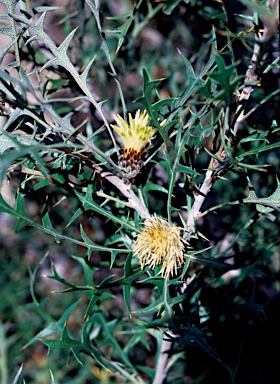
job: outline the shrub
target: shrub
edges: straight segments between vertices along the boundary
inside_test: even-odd
[[[37,4],[32,8],[29,2],[1,0],[3,6],[1,34],[10,38],[1,52],[0,82],[2,121],[0,136],[2,186],[9,182],[8,195],[15,198],[15,204],[9,203],[4,189],[0,197],[0,211],[15,218],[14,233],[31,243],[40,255],[38,266],[24,258],[30,270],[31,292],[29,309],[38,323],[25,348],[36,348],[39,339],[60,362],[51,364],[53,377],[44,380],[63,380],[68,383],[105,382],[131,383],[246,382],[257,377],[269,382],[274,370],[266,371],[266,364],[274,355],[268,353],[258,365],[260,347],[269,348],[267,329],[269,308],[262,305],[277,296],[277,255],[280,196],[277,150],[279,146],[279,92],[276,79],[278,58],[275,51],[278,20],[277,1],[259,2],[243,0],[239,3],[176,1],[165,1],[128,3],[90,0],[66,3],[62,8]],[[47,284],[40,281],[37,272],[48,265],[48,257],[54,260]],[[46,305],[47,288],[61,289],[63,296],[50,297]],[[62,254],[64,269],[59,273],[57,253]],[[67,370],[65,350],[74,358]],[[255,334],[262,335],[260,345],[256,348]],[[34,294],[39,284],[46,284],[39,294]],[[53,240],[45,240],[40,233],[51,236]],[[86,365],[79,369],[75,362]]]

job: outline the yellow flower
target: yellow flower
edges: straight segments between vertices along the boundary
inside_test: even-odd
[[[139,173],[144,163],[143,160],[143,154],[151,147],[151,143],[155,136],[156,131],[155,127],[149,126],[150,119],[146,111],[140,112],[140,108],[136,111],[134,119],[129,112],[129,124],[119,115],[114,115],[115,120],[118,125],[110,125],[115,130],[122,140],[123,150],[119,160],[119,164],[127,178],[132,180]]]
[[[134,256],[138,257],[142,269],[146,267],[146,266],[152,269],[157,265],[161,264],[160,274],[167,278],[177,273],[177,269],[181,267],[184,262],[183,252],[184,250],[184,241],[180,235],[180,228],[173,224],[169,224],[166,220],[160,218],[155,215],[145,221],[144,228],[137,236],[137,238],[132,250],[133,250]]]

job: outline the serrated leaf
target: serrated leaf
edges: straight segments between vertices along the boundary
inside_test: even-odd
[[[149,75],[148,74],[144,67],[142,71],[143,75],[143,82],[142,91],[143,95],[135,101],[137,101],[144,105],[145,109],[146,109],[148,114],[151,119],[150,124],[154,126],[158,131],[162,137],[165,142],[171,147],[173,147],[173,144],[168,135],[168,129],[175,123],[171,121],[171,125],[166,124],[162,127],[158,121],[158,117],[159,109],[161,108],[173,99],[169,98],[152,103],[154,86],[164,79],[159,79],[150,81]]]
[[[184,105],[188,99],[197,89],[197,88],[201,88],[204,84],[205,83],[202,77],[205,73],[201,72],[203,73],[199,76],[196,76],[196,75],[191,64],[188,59],[184,57],[182,53],[179,50],[179,54],[183,61],[185,65],[187,73],[188,85],[182,96],[175,103],[175,108],[176,110],[180,107]],[[213,59],[211,58],[210,58],[208,63],[207,68],[211,66],[213,63]]]
[[[129,30],[133,24],[134,20],[134,12],[132,11],[125,22],[120,26],[117,28],[117,32],[120,34],[120,38],[119,36],[116,52],[118,52],[119,51],[122,45]]]
[[[83,343],[69,336],[66,326],[66,324],[64,324],[60,340],[54,339],[45,340],[39,339],[48,347],[49,353],[53,350],[58,348],[65,349],[69,349],[73,354],[77,361],[82,365],[82,361],[80,359],[80,353],[84,353],[93,357],[103,368],[108,369],[108,367],[103,363],[105,362],[115,368],[112,362],[107,360],[100,350],[92,347],[89,347]]]
[[[240,62],[236,62],[228,66],[227,67],[224,59],[222,55],[219,51],[215,50],[214,53],[217,66],[217,70],[214,72],[213,70],[209,75],[209,77],[218,83],[219,83],[222,89],[222,92],[219,92],[217,96],[212,100],[216,100],[220,99],[225,101],[226,105],[230,104],[232,94],[237,85],[245,76],[240,76],[234,77],[234,71],[239,63]]]
[[[84,213],[84,210],[82,208],[78,208],[71,218],[69,222],[67,223],[66,228],[70,226],[80,215]]]
[[[273,194],[266,198],[258,198],[253,188],[252,184],[248,177],[249,189],[249,194],[247,198],[243,199],[244,204],[245,203],[252,203],[254,204],[267,206],[272,208],[280,212],[280,182],[278,179],[277,182],[277,187]]]
[[[1,0],[1,2],[5,4],[7,10],[7,14],[2,14],[0,17],[8,20],[10,24],[10,26],[1,28],[0,33],[6,34],[10,36],[12,40],[15,47],[15,56],[16,62],[12,63],[9,64],[15,67],[19,67],[20,65],[20,59],[18,43],[16,26],[14,21],[12,17],[8,14],[12,14],[15,10],[18,0]]]
[[[59,291],[61,293],[76,291],[83,291],[90,299],[92,296],[93,287],[90,285],[77,285],[70,282],[66,280],[58,274],[54,264],[52,262],[52,267],[53,275],[48,276],[48,278],[53,279],[68,287],[69,288]]]
[[[88,245],[88,249],[87,253],[88,257],[90,257],[92,252],[94,251],[105,252],[110,252],[111,254],[111,258],[113,261],[111,261],[111,266],[116,256],[119,253],[127,253],[130,251],[125,249],[111,248],[104,246],[100,246],[96,244],[89,239],[84,231],[82,226],[81,225],[80,230],[81,236],[85,243],[86,244]]]
[[[100,304],[98,303],[102,303],[104,300],[113,299],[114,297],[114,295],[110,293],[109,293],[102,289],[98,289],[98,290],[92,292],[92,297],[91,295],[90,301],[88,305],[86,310],[85,317],[89,316],[92,309],[93,309],[93,311],[97,310],[98,311],[100,307]],[[93,308],[97,305],[99,306],[97,308]]]
[[[44,22],[47,12],[43,12],[42,14],[37,21],[35,25],[36,29],[42,31],[43,31],[44,27]],[[33,25],[32,24],[28,22],[29,25]]]
[[[29,225],[34,227],[52,236],[58,241],[65,240],[78,245],[86,248],[91,247],[92,247],[92,245],[67,236],[61,234],[56,231],[56,230],[49,227],[45,227],[42,225],[31,219],[27,216],[23,215],[22,211],[21,213],[9,206],[3,198],[1,194],[0,195],[0,212],[5,212],[16,218],[20,223],[21,226],[24,220],[27,223],[24,225]],[[115,249],[119,252],[128,252],[128,250],[124,249]],[[110,249],[106,248],[107,251],[111,251]]]
[[[258,155],[259,153],[280,147],[280,143],[279,141],[272,144],[268,144],[264,143],[258,146],[257,148],[253,149],[250,150],[243,153],[237,157],[237,161],[241,160],[250,155]]]
[[[86,211],[89,210],[95,211],[101,214],[110,219],[114,222],[121,224],[124,227],[133,231],[136,231],[136,228],[128,222],[125,221],[116,216],[115,216],[105,209],[101,207],[96,203],[95,202],[92,197],[92,187],[90,184],[87,189],[86,195],[82,194],[75,190],[75,193],[83,205],[83,206]]]
[[[12,148],[16,147],[15,146],[14,142],[8,137],[5,137],[0,131],[0,154],[4,153],[7,149]]]
[[[172,209],[171,202],[173,194],[173,190],[175,186],[176,177],[178,172],[186,173],[194,175],[198,175],[196,171],[187,166],[180,164],[180,162],[182,155],[185,150],[185,144],[189,134],[186,130],[183,132],[181,128],[178,128],[176,137],[174,158],[171,163],[167,155],[166,156],[166,168],[169,180],[168,185],[168,193],[167,206],[168,220],[171,221],[171,211]]]
[[[206,337],[203,331],[198,328],[195,324],[188,324],[188,322],[184,328],[184,333],[178,338],[178,342],[184,346],[191,346],[191,348],[195,347],[204,350],[208,354],[214,359],[220,362],[227,370],[230,375],[233,383],[237,370],[237,368],[233,369],[223,362],[218,354],[212,347],[208,342]]]
[[[14,19],[26,24],[35,31],[36,35],[32,38],[38,38],[42,40],[49,48],[53,52],[54,57],[46,62],[41,70],[41,71],[46,68],[52,65],[59,65],[65,68],[69,72],[90,101],[96,108],[104,119],[106,125],[107,122],[101,108],[103,103],[98,103],[94,98],[92,94],[77,71],[72,63],[69,59],[66,54],[67,49],[73,37],[76,30],[74,30],[70,33],[58,48],[55,44],[44,31],[44,20],[47,12],[44,12],[39,19],[35,25],[29,20],[27,18],[20,15],[14,14],[11,15]]]
[[[54,339],[45,340],[41,339],[41,341],[48,347],[48,351],[49,353],[55,349],[59,348],[62,349],[70,349],[77,361],[82,365],[83,365],[81,360],[79,356],[81,352],[88,353],[86,354],[91,354],[92,350],[92,349],[86,347],[81,343],[73,338],[69,337],[66,325],[64,325],[61,336],[60,340]]]
[[[114,332],[113,330],[118,319],[115,319],[109,322],[105,318],[102,313],[98,313],[95,315],[96,319],[101,326],[102,332],[104,336],[107,343],[110,343],[114,350],[118,355],[121,360],[123,361],[126,366],[132,370],[132,372],[136,373],[135,367],[132,364],[129,359],[120,346],[115,336],[114,337]]]
[[[91,67],[95,59],[95,58],[94,56],[86,66],[81,75],[80,76],[81,80],[86,84],[88,74]]]
[[[55,57],[56,58],[53,58],[49,60],[44,64],[40,70],[40,72],[42,72],[46,69],[52,66],[54,67],[57,66],[61,65],[63,66],[61,61],[60,59]]]
[[[40,339],[53,335],[60,334],[62,330],[64,325],[77,306],[81,303],[80,302],[79,300],[72,304],[65,310],[61,316],[58,321],[53,321],[46,327],[35,335],[23,348],[25,349],[37,342],[39,338]]]
[[[67,37],[65,39],[60,45],[57,49],[59,51],[62,56],[66,56],[69,45],[76,32],[76,30],[79,28],[77,27],[72,31],[71,31]]]

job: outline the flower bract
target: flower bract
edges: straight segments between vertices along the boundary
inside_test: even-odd
[[[129,124],[119,115],[114,115],[117,125],[110,125],[120,137],[122,142],[123,150],[119,160],[119,164],[128,179],[133,179],[140,171],[143,165],[143,153],[149,149],[156,133],[156,129],[149,125],[150,119],[146,111],[141,112],[138,108],[133,118],[131,113],[128,114]]]

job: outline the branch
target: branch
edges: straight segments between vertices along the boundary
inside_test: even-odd
[[[259,79],[260,74],[259,69],[261,63],[264,58],[269,44],[272,39],[277,32],[279,20],[279,0],[268,0],[266,3],[268,9],[274,11],[274,17],[263,18],[264,29],[262,34],[258,33],[256,35],[256,39],[259,41],[254,44],[253,54],[251,58],[250,63],[247,70],[245,79],[242,87],[242,91],[239,96],[239,104],[237,108],[235,116],[237,117],[233,129],[234,135],[236,135],[237,131],[241,128],[243,123],[247,117],[244,113],[244,108],[250,97]]]
[[[168,353],[171,348],[172,344],[172,342],[171,341],[163,340],[162,343],[160,353],[156,370],[156,374],[154,379],[153,384],[162,384],[167,375],[168,369],[168,363],[167,365],[169,355]]]
[[[138,212],[138,213],[142,218],[147,219],[151,216],[147,208],[136,195],[132,189],[130,184],[125,184],[122,179],[114,175],[110,172],[106,171],[100,166],[94,166],[94,170],[102,177],[103,177],[107,180],[113,185],[128,199],[129,205],[131,208]]]

